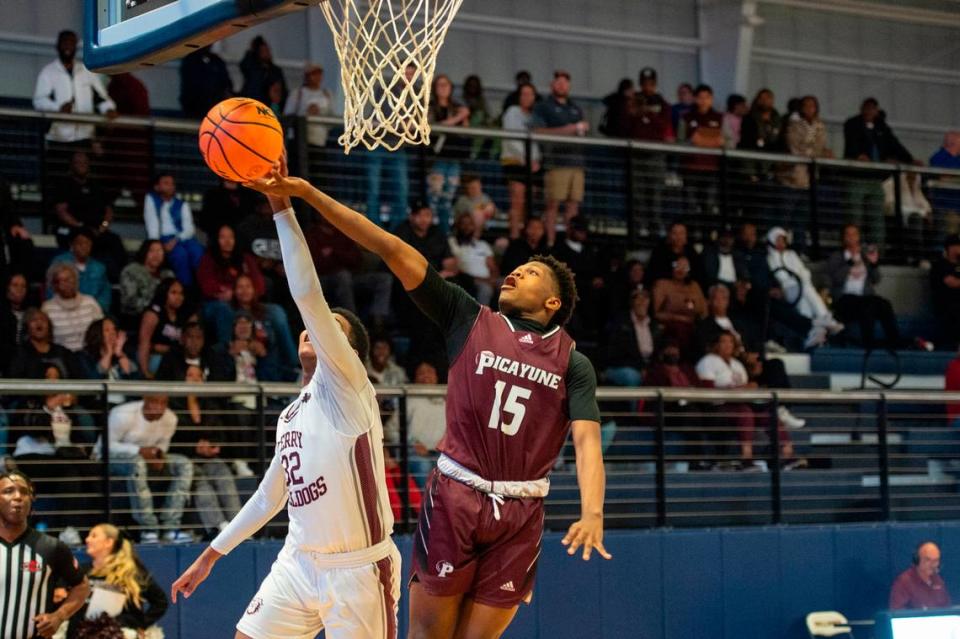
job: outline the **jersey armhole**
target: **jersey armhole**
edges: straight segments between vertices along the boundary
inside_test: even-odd
[[[456,356],[449,362],[448,370],[452,369],[459,360],[463,353],[471,335],[476,328],[480,320],[481,316],[485,313],[485,307],[487,310],[486,312],[493,312],[488,309],[488,307],[480,306],[471,326],[465,337],[460,349]]]

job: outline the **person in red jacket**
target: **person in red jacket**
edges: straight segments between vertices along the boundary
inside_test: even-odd
[[[204,299],[228,302],[232,301],[232,292],[237,278],[242,274],[248,275],[253,282],[257,296],[262,297],[265,293],[265,281],[253,255],[242,251],[237,247],[235,231],[230,225],[223,225],[218,230],[216,244],[212,244],[202,256],[198,267],[197,278]]]

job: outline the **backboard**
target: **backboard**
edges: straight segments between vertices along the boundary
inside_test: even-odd
[[[192,51],[234,34],[250,26],[288,12],[306,8],[318,2],[305,0],[84,0],[84,63],[91,70],[104,73],[116,73],[150,66],[187,55]]]

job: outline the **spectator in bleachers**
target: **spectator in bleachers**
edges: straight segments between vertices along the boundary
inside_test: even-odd
[[[393,355],[393,344],[387,336],[380,336],[372,339],[369,359],[366,365],[368,375],[375,384],[391,386],[396,385],[402,385],[408,383],[408,377],[405,370],[395,362]]]
[[[205,381],[218,382],[236,381],[236,374],[233,359],[223,351],[206,348],[206,340],[202,325],[196,321],[190,321],[185,324],[181,331],[180,342],[172,346],[168,352],[164,354],[156,371],[155,378],[159,380],[178,381],[184,379],[188,366],[196,366],[200,368]]]
[[[654,359],[643,382],[645,387],[686,388],[694,388],[700,386],[699,379],[695,370],[691,364],[683,360],[679,344],[671,338],[664,338],[654,355]],[[675,412],[671,408],[670,413]]]
[[[471,213],[463,213],[456,218],[454,230],[448,241],[451,254],[457,259],[459,271],[471,278],[477,301],[483,305],[489,305],[493,298],[496,284],[499,274],[491,246],[484,240],[476,238],[474,221]]]
[[[249,216],[236,226],[236,234],[240,250],[252,253],[257,259],[257,264],[266,281],[269,295],[276,297],[278,290],[287,290],[286,276],[283,270],[279,241],[275,225],[272,218],[272,210],[265,197],[258,197],[254,209],[255,215]]]
[[[664,336],[674,339],[680,346],[681,351],[687,360],[693,356],[695,348],[695,322],[706,316],[706,302],[701,288],[697,282],[691,279],[689,261],[685,256],[679,256],[673,262],[671,279],[658,279],[653,289],[653,312],[656,319],[663,327]]]
[[[369,268],[365,262],[365,255],[357,244],[353,242],[321,216],[314,216],[305,234],[317,274],[327,298],[331,304],[344,308],[360,316],[372,327],[379,329],[385,326],[390,314],[392,279],[390,274],[377,268]],[[362,314],[357,300],[370,300]]]
[[[929,162],[930,167],[947,169],[960,170],[960,131],[948,131],[945,135],[942,147],[930,157]]]
[[[471,141],[467,138],[451,134],[440,134],[433,137],[432,145],[433,161],[427,176],[427,194],[430,205],[437,217],[441,230],[445,232],[450,229],[453,200],[460,185],[461,161],[467,157]],[[430,123],[440,125],[454,127],[469,127],[470,110],[453,98],[453,85],[448,76],[439,73],[433,81],[428,117]]]
[[[538,217],[529,217],[523,228],[523,235],[511,241],[503,255],[500,264],[500,272],[509,273],[519,266],[528,262],[535,255],[548,253],[545,238],[545,229],[542,219]]]
[[[723,122],[722,129],[727,148],[737,148],[740,142],[743,119],[749,113],[750,108],[745,97],[739,94],[734,93],[729,95],[726,102],[726,110],[723,116]]]
[[[505,96],[502,106],[501,113],[502,117],[510,107],[520,104],[520,95],[525,84],[533,87],[531,72],[522,69],[515,74],[515,79],[516,89]],[[539,101],[540,97],[534,88],[534,102]]]
[[[781,116],[774,106],[774,93],[769,89],[764,88],[759,91],[752,102],[749,113],[743,118],[738,149],[753,150],[769,152],[779,152],[782,133],[783,121]]]
[[[70,264],[76,268],[79,274],[79,291],[94,298],[100,306],[101,310],[105,313],[110,311],[112,296],[112,289],[106,273],[106,268],[102,263],[91,257],[94,240],[92,232],[82,227],[73,231],[68,252],[57,256],[53,259],[52,264],[64,263]],[[47,282],[48,292],[48,298],[52,296],[52,282]]]
[[[607,136],[617,138],[623,138],[628,136],[629,132],[627,117],[627,112],[636,92],[636,88],[631,78],[622,78],[619,83],[617,89],[603,98],[602,102],[605,108],[605,112],[597,131]]]
[[[826,126],[820,117],[819,102],[815,96],[807,95],[800,99],[798,110],[788,118],[785,126],[784,151],[792,155],[808,158],[832,158],[834,153],[830,150]],[[782,204],[787,215],[785,220],[793,234],[797,250],[802,253],[807,245],[807,227],[809,223],[809,209],[810,167],[805,164],[782,164],[778,170],[779,182],[790,189],[784,196]]]
[[[632,387],[640,386],[643,379],[643,372],[651,362],[661,331],[659,324],[650,314],[651,297],[648,290],[638,289],[629,294],[630,310],[616,315],[608,325],[606,332],[606,351],[604,377],[606,382],[618,386]]]
[[[409,460],[409,471],[422,489],[425,485],[427,477],[434,466],[439,455],[437,447],[445,432],[446,423],[445,408],[445,398],[441,396],[412,396],[407,398],[407,419],[408,439],[411,449]],[[435,385],[439,383],[438,370],[430,363],[425,361],[419,363],[414,370],[413,384]]]
[[[235,450],[227,447],[230,433],[224,421],[228,408],[220,398],[189,395],[178,401],[175,407],[178,425],[171,441],[177,450],[192,460],[194,472],[193,499],[206,537],[217,535],[240,510],[241,504],[234,475],[224,457],[237,454]],[[204,371],[198,366],[191,365],[187,367],[183,380],[190,384],[204,384]]]
[[[812,345],[816,342],[821,342],[825,332],[834,335],[840,333],[845,326],[834,318],[813,282],[811,272],[796,251],[789,247],[787,232],[781,227],[774,227],[768,233],[767,263],[771,273],[778,283],[783,296],[788,302],[793,303],[797,312],[811,320],[813,325],[807,341]]]
[[[15,272],[7,281],[3,289],[5,294],[0,300],[0,362],[9,362],[17,346],[22,343],[26,332],[25,314],[28,307],[26,301],[28,290],[28,284],[24,275]]]
[[[407,214],[409,183],[408,156],[402,147],[392,152],[380,147],[366,153],[364,158],[366,171],[366,202],[365,213],[368,219],[378,225],[394,227],[401,223]],[[404,69],[405,81],[397,80],[392,89],[394,97],[393,102],[399,102],[403,90],[408,86],[414,87],[414,92],[420,80],[414,82],[418,69],[417,65],[409,62]],[[382,220],[381,191],[382,181],[387,184],[387,196],[383,199],[389,199],[389,222],[385,225]],[[384,101],[389,108],[391,99]]]
[[[261,381],[293,381],[298,376],[299,362],[288,319],[284,310],[276,304],[262,302],[257,296],[252,280],[246,275],[239,275],[235,284],[232,305],[237,313],[246,311],[253,319],[253,338],[263,344],[266,352],[263,356],[258,357],[257,368],[257,378]]]
[[[430,264],[440,273],[441,277],[448,279],[457,275],[459,271],[456,258],[452,256],[447,238],[433,221],[435,216],[432,210],[425,202],[415,201],[411,206],[408,218],[395,228],[394,232],[399,238],[412,246],[425,257]],[[398,300],[406,295],[395,295],[394,299]]]
[[[748,389],[757,388],[757,382],[751,380],[746,368],[734,355],[736,344],[734,336],[728,331],[722,331],[716,337],[714,343],[710,345],[711,351],[696,364],[696,371],[702,385],[720,389]],[[719,405],[719,413],[730,418],[738,432],[742,467],[746,470],[754,470],[760,467],[753,460],[755,430],[759,421],[762,426],[766,420],[756,414],[748,403],[741,402],[727,402]],[[783,459],[787,467],[796,467],[797,461],[793,459],[794,451],[789,435],[778,420],[778,425]]]
[[[121,380],[134,380],[140,378],[138,366],[126,355],[125,348],[127,337],[126,333],[118,328],[112,319],[108,317],[93,322],[85,332],[83,348],[76,354],[84,379],[94,379],[114,381]]]
[[[719,229],[716,242],[705,247],[701,255],[704,269],[704,281],[706,286],[712,286],[717,283],[721,283],[725,285],[732,291],[737,281],[749,281],[750,275],[744,256],[734,250],[734,233],[729,227]]]
[[[282,71],[273,61],[271,48],[262,36],[255,36],[239,65],[244,79],[240,95],[258,100],[269,106],[270,98],[268,92],[271,85],[280,82],[280,101],[281,112],[288,93],[284,76]]]
[[[293,115],[303,117],[331,116],[334,112],[333,107],[333,99],[328,89],[322,86],[324,70],[321,65],[313,63],[307,63],[304,68],[304,77],[303,84],[294,90],[287,99],[283,114],[288,116]],[[325,124],[309,123],[307,127],[307,143],[312,146],[321,147],[326,146],[328,135],[328,128]]]
[[[675,131],[672,124],[670,104],[657,92],[657,73],[653,68],[647,67],[639,72],[639,90],[628,103],[625,113],[624,135],[635,140],[657,142],[673,142],[675,138]],[[636,205],[644,214],[644,227],[648,233],[662,233],[663,202],[662,198],[667,167],[666,157],[662,154],[645,152],[634,156],[634,178]]]
[[[158,239],[163,243],[169,264],[182,284],[188,287],[193,285],[195,272],[204,251],[203,245],[197,240],[192,212],[188,204],[176,195],[176,185],[173,175],[166,173],[160,173],[155,178],[153,192],[147,193],[144,203],[144,217],[147,239]]]
[[[93,527],[85,540],[85,549],[92,562],[81,564],[81,570],[90,579],[92,591],[121,592],[125,597],[122,609],[115,613],[111,610],[112,619],[121,630],[123,639],[163,639],[162,629],[156,624],[167,612],[168,602],[164,589],[149,572],[134,551],[131,540],[121,533],[117,527],[104,523]],[[97,635],[93,628],[104,628],[104,616],[94,619],[86,619],[86,609],[71,618],[67,636],[76,639],[112,636],[106,633]]]
[[[920,610],[950,607],[952,600],[944,580],[940,574],[941,551],[935,543],[927,541],[917,547],[912,560],[913,565],[898,575],[891,587],[889,598],[889,609],[894,610],[906,610],[911,609]]]
[[[111,476],[126,479],[126,491],[130,498],[133,519],[142,529],[140,540],[144,543],[157,543],[160,529],[164,529],[163,540],[175,543],[186,543],[192,541],[192,536],[180,529],[184,508],[190,496],[190,488],[193,478],[193,466],[189,459],[179,454],[167,453],[177,428],[177,417],[168,407],[168,398],[164,395],[145,396],[143,400],[121,404],[110,411],[108,421],[110,456],[109,471]],[[155,509],[150,481],[167,480],[166,496],[162,508]],[[96,460],[100,458],[101,446],[97,445],[94,454]]]
[[[225,62],[220,56],[213,52],[209,44],[193,52],[184,57],[180,65],[180,90],[179,101],[185,116],[192,119],[202,119],[214,105],[233,95],[233,85]]]
[[[152,301],[158,286],[165,279],[174,277],[174,273],[165,265],[165,254],[162,242],[148,239],[141,244],[133,261],[124,268],[120,277],[120,312],[124,327],[134,327],[139,328],[140,316]]]
[[[7,277],[14,273],[31,273],[36,271],[36,261],[34,257],[34,244],[30,234],[24,226],[22,220],[19,215],[11,192],[10,183],[4,177],[0,175],[0,273]]]
[[[52,324],[54,341],[74,352],[82,347],[84,334],[91,323],[104,315],[100,306],[94,298],[78,291],[78,271],[73,264],[62,262],[55,262],[48,268],[47,279],[53,291],[53,296],[42,304],[41,309],[49,317]]]
[[[23,321],[25,329],[25,338],[15,351],[13,356],[6,364],[6,377],[20,379],[34,379],[42,377],[47,365],[55,365],[69,380],[82,378],[75,354],[68,349],[54,342],[51,322],[47,314],[36,308],[26,309]]]
[[[265,281],[253,255],[243,251],[237,245],[236,233],[232,225],[224,224],[217,231],[216,236],[211,238],[208,248],[201,258],[197,271],[197,281],[204,299],[230,303],[236,278],[242,274],[250,276],[258,296],[262,297],[266,291]]]
[[[145,85],[135,76],[130,73],[120,73],[111,76],[107,89],[110,98],[115,103],[117,113],[121,115],[144,117],[148,117],[150,113],[149,93]]]
[[[565,223],[577,216],[585,191],[584,151],[580,146],[552,144],[544,148],[546,169],[544,180],[545,197],[546,201],[544,215],[548,246],[554,246],[556,239],[556,224],[560,203],[564,201],[564,218]],[[567,71],[559,70],[554,72],[554,78],[551,84],[551,95],[537,103],[534,108],[532,125],[535,132],[553,135],[581,137],[586,135],[589,125],[580,106],[570,99],[570,75]]]
[[[679,85],[677,89],[677,102],[672,105],[671,110],[671,122],[674,132],[679,131],[681,121],[686,114],[693,108],[694,102],[694,87],[689,83],[684,82]]]
[[[860,328],[860,338],[864,347],[871,350],[878,342],[874,339],[875,325],[878,320],[883,328],[884,339],[880,344],[892,350],[900,346],[900,333],[891,302],[875,293],[882,276],[879,266],[879,248],[875,245],[862,247],[859,229],[855,225],[849,224],[843,227],[842,248],[830,256],[827,270],[831,280],[831,295],[838,320],[846,324],[857,322]]]
[[[485,97],[481,80],[478,75],[469,75],[464,81],[462,89],[463,104],[470,110],[469,126],[486,128],[494,125],[495,119],[489,108]],[[480,138],[474,138],[471,145],[470,158],[475,159],[481,157],[484,147],[489,147],[494,140]]]
[[[235,228],[244,220],[253,214],[257,195],[249,189],[243,189],[239,183],[224,179],[220,179],[216,187],[207,190],[203,195],[201,213],[197,222],[199,227],[207,235],[207,244],[214,237],[222,226],[229,225]]]
[[[931,299],[940,332],[937,341],[944,349],[955,350],[960,342],[960,235],[952,234],[946,238],[942,255],[934,263],[930,271]]]
[[[283,110],[285,105],[284,98],[284,83],[280,80],[273,80],[268,86],[266,92],[267,99],[265,103],[271,110],[278,120],[283,116]]]
[[[913,163],[914,159],[910,152],[901,144],[886,121],[886,114],[881,110],[875,97],[863,101],[859,115],[849,118],[844,125],[844,158],[867,162],[890,162]],[[885,238],[885,220],[883,214],[883,191],[880,184],[888,176],[882,172],[872,173],[859,172],[852,175],[847,191],[846,211],[849,222],[864,229],[867,241],[883,246]]]
[[[538,182],[542,159],[542,154],[538,143],[530,142],[530,158],[526,158],[527,148],[525,141],[505,139],[501,141],[501,162],[504,175],[507,182],[510,199],[509,222],[510,239],[518,239],[527,213],[527,178],[528,172],[533,174],[533,180]],[[519,86],[517,90],[518,99],[516,104],[509,106],[502,115],[502,126],[504,130],[530,132],[533,125],[533,110],[537,100],[537,94],[534,86],[528,83]]]
[[[610,316],[629,311],[631,307],[632,294],[640,290],[647,290],[649,294],[653,290],[644,286],[645,268],[643,263],[639,259],[632,258],[625,261],[612,275],[608,283],[608,304]]]
[[[453,212],[456,217],[464,213],[471,214],[474,220],[475,228],[475,235],[478,239],[482,236],[486,223],[494,218],[497,210],[493,200],[484,192],[481,178],[477,175],[473,174],[463,177],[463,192],[455,202]]]
[[[152,379],[163,355],[169,352],[172,346],[180,342],[182,329],[188,321],[196,321],[196,315],[187,303],[183,285],[177,279],[164,279],[157,289],[151,304],[143,313],[138,333],[137,362],[141,372],[146,379]]]
[[[700,256],[688,242],[688,232],[686,224],[676,220],[669,226],[667,237],[657,246],[652,251],[645,270],[644,279],[644,286],[652,290],[657,280],[670,278],[674,270],[673,264],[679,256],[685,257],[690,267],[690,278],[699,283],[705,282],[705,278],[702,260]]]
[[[96,112],[111,117],[116,117],[116,106],[109,96],[100,77],[88,70],[81,61],[75,59],[78,38],[73,31],[65,30],[58,33],[56,49],[59,57],[45,66],[38,75],[33,97],[33,105],[35,110],[77,114],[90,114]],[[60,148],[73,149],[79,148],[88,149],[94,135],[95,125],[64,122],[53,122],[46,136],[47,140]]]
[[[92,255],[106,266],[108,276],[114,282],[127,261],[126,251],[119,236],[109,230],[114,214],[111,202],[98,184],[90,176],[90,166],[88,154],[78,151],[71,155],[69,174],[60,185],[53,197],[55,219],[54,223],[58,246],[62,249],[68,249],[72,232],[85,227],[94,233],[94,239]]]
[[[596,246],[590,241],[588,221],[580,215],[569,220],[564,240],[555,245],[551,252],[556,258],[568,265],[574,274],[579,297],[580,305],[573,317],[569,329],[574,333],[583,336],[585,332],[590,335],[600,330],[608,318],[606,314],[606,282],[604,278],[604,266]]]
[[[701,84],[695,89],[695,104],[682,117],[677,139],[697,147],[711,149],[719,149],[726,146],[722,130],[723,116],[713,108],[713,89],[707,85]],[[717,212],[717,184],[716,173],[719,167],[719,157],[709,155],[684,155],[681,160],[688,208],[690,212],[701,216],[712,215]]]

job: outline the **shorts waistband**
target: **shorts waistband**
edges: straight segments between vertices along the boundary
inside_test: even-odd
[[[376,562],[390,555],[395,546],[391,537],[387,538],[375,545],[359,550],[340,553],[332,553],[322,552],[308,546],[287,546],[290,550],[309,555],[310,559],[317,568],[343,568],[358,567]]]
[[[550,480],[546,477],[536,480],[518,481],[492,481],[484,479],[446,455],[441,453],[437,466],[440,473],[486,494],[515,498],[544,498],[549,494]]]

